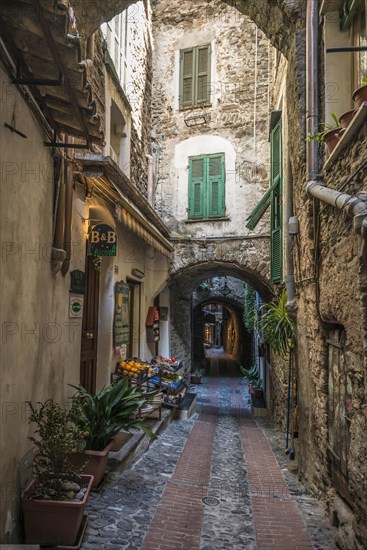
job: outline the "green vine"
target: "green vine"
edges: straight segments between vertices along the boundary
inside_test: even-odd
[[[243,320],[246,330],[250,332],[253,330],[255,324],[256,308],[256,293],[255,289],[248,284],[244,282],[243,305]]]

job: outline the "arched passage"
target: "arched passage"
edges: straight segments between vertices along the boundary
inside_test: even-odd
[[[241,319],[242,313],[242,295],[243,283],[248,283],[259,293],[263,300],[269,299],[272,294],[271,288],[264,277],[244,265],[226,262],[212,261],[193,264],[172,274],[170,285],[171,293],[171,351],[174,356],[179,357],[187,364],[194,365],[194,348],[198,351],[202,337],[203,320],[200,313],[206,304],[217,304],[227,309],[234,325],[241,325],[234,319]],[[223,280],[227,277],[237,281],[239,288],[223,296],[219,285],[214,285],[210,291],[204,287],[204,293],[201,288],[203,282],[214,279]],[[245,359],[243,346],[245,341],[245,335],[242,328],[235,330],[236,338],[235,354],[238,359]],[[199,352],[197,356],[199,363],[203,354]],[[248,354],[251,343],[248,338]]]

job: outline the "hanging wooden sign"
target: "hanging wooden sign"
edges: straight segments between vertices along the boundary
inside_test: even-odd
[[[116,256],[117,248],[117,237],[115,229],[111,226],[107,224],[98,224],[92,228],[89,234],[88,239],[88,256]]]

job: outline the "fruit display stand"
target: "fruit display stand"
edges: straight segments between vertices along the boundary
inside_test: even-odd
[[[189,386],[190,377],[189,376],[189,369],[185,369],[183,363],[180,361],[158,356],[156,359],[152,360],[152,365],[158,367],[160,373],[152,378],[152,382],[161,388],[163,393],[164,393],[163,406],[170,407],[174,407],[178,406],[184,397]]]
[[[126,378],[131,385],[135,385],[139,391],[143,393],[153,391],[156,389],[156,383],[152,380],[158,378],[160,381],[160,372],[158,368],[135,358],[133,359],[127,359],[116,364],[115,371],[111,375],[111,384],[122,378]],[[149,411],[148,407],[144,407],[139,411],[138,416],[141,417],[149,416],[154,413],[158,413],[158,419],[161,420],[161,413],[162,403],[158,404],[155,400],[153,409]]]

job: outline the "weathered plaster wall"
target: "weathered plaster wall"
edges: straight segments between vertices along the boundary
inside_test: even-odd
[[[68,384],[79,382],[80,332],[81,320],[68,318],[70,276],[52,275],[50,268],[54,196],[53,161],[49,149],[43,146],[44,138],[25,102],[0,68],[1,89],[8,92],[1,102],[1,120],[10,122],[15,108],[17,127],[28,136],[27,141],[1,125],[0,132],[2,163],[1,161],[1,240],[2,252],[1,275],[1,317],[2,339],[1,362],[1,409],[2,413],[0,438],[1,476],[0,529],[3,543],[16,541],[15,529],[19,518],[18,506],[20,490],[26,479],[22,457],[31,449],[27,437],[30,433],[26,400],[44,400],[51,397],[64,402],[69,392]],[[74,231],[73,244],[74,253],[71,259],[71,269],[84,269],[83,248],[80,256],[76,253],[83,238],[80,228]]]

